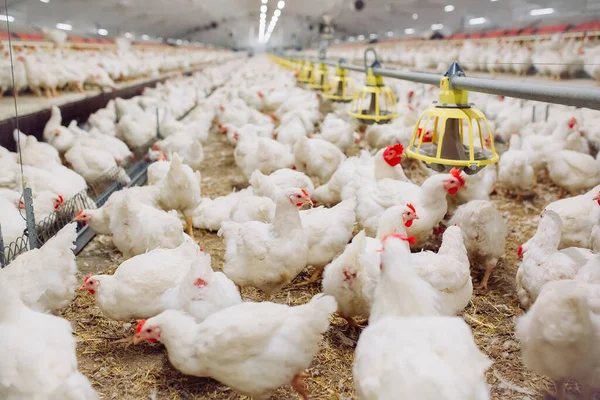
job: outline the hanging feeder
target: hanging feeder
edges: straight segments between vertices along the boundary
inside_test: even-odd
[[[321,62],[318,67],[314,69],[313,73],[312,80],[309,86],[312,89],[319,91],[326,91],[329,87],[329,73],[327,65]]]
[[[487,165],[497,163],[499,158],[494,146],[494,138],[489,124],[483,113],[468,102],[468,91],[453,89],[449,76],[465,76],[458,64],[453,63],[451,67],[441,79],[439,101],[425,111],[416,124],[406,153],[408,157],[425,162],[427,166],[438,172],[446,172],[455,167],[461,168],[468,174],[474,174]]]
[[[382,124],[387,123],[398,116],[396,109],[396,100],[390,88],[384,85],[383,76],[378,76],[373,73],[373,68],[377,68],[381,66],[377,58],[377,54],[373,48],[367,48],[364,54],[364,64],[367,71],[366,84],[355,96],[349,112],[349,115],[357,119],[364,124],[371,124],[375,123]],[[367,55],[370,51],[374,54],[375,60],[371,66],[367,68]]]
[[[309,61],[305,61],[299,73],[296,81],[302,85],[306,85],[311,83],[313,74],[314,66],[313,62]]]
[[[355,95],[356,88],[355,81],[349,77],[347,69],[340,67],[344,60],[340,59],[336,68],[336,73],[334,77],[330,79],[329,87],[323,91],[323,97],[336,102],[347,102],[352,101]]]

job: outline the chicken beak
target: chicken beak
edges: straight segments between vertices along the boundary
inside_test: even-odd
[[[416,214],[414,217],[414,220],[418,220],[419,218]]]
[[[139,337],[140,336],[134,335],[132,340],[134,345],[136,345],[144,340]]]
[[[79,290],[82,291],[87,290],[85,285],[85,281],[80,287]]]
[[[313,208],[314,204],[312,200],[313,199],[307,199],[307,205],[308,203],[310,207]]]
[[[593,198],[593,200],[598,201],[600,201],[600,192],[596,194]]]

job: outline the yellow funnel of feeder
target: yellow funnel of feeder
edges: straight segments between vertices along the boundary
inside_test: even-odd
[[[465,74],[455,62],[450,69],[440,81],[440,90],[439,101],[425,111],[417,122],[406,152],[408,157],[422,161],[429,167],[439,172],[447,172],[454,167],[460,167],[468,174],[474,174],[487,165],[497,163],[499,158],[494,145],[494,136],[488,121],[483,113],[468,102],[468,92],[451,87],[449,76]]]
[[[396,99],[391,89],[384,84],[382,76],[378,76],[373,73],[373,68],[380,67],[375,50],[369,47],[365,52],[365,67],[367,70],[366,84],[354,97],[349,114],[351,116],[366,124],[380,123],[387,123],[398,116],[396,109]],[[375,56],[375,61],[371,66],[367,68],[366,63],[366,56],[368,52],[372,52]]]
[[[311,89],[323,91],[327,90],[329,87],[329,73],[327,65],[321,62],[318,67],[313,70],[312,80],[309,86]]]
[[[348,76],[348,71],[340,66],[343,60],[340,60],[338,65],[336,68],[336,75],[330,79],[329,88],[323,91],[323,97],[336,102],[348,102],[353,100],[356,90],[356,85],[353,79]]]

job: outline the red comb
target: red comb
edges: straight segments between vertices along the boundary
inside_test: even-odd
[[[91,277],[91,275],[86,275],[84,282],[84,283],[88,281]]]
[[[196,278],[195,282],[194,280],[194,285],[200,287],[208,286],[207,285],[207,283],[204,279],[200,278]]]
[[[568,120],[568,125],[570,129],[573,129],[575,125],[576,123],[577,125],[577,119],[574,117],[573,117]]]
[[[398,143],[398,144],[393,145],[386,148],[383,153],[383,157],[386,162],[389,166],[394,167],[400,164],[402,156],[404,149],[402,144]]]
[[[412,236],[407,236],[399,234],[392,233],[386,235],[382,238],[382,242],[385,242],[388,238],[392,237],[400,239],[406,241],[410,244],[415,245],[416,243],[416,237]]]
[[[307,197],[310,197],[308,193],[305,189],[301,189],[302,193]]]
[[[411,90],[411,91],[408,92],[408,97],[409,99],[413,97],[415,93],[415,92]]]
[[[450,172],[451,175],[458,180],[461,186],[464,186],[465,184],[465,180],[463,176],[462,177],[462,172],[461,170],[456,168],[452,168]]]
[[[415,208],[411,203],[407,203],[406,206],[414,212],[416,213],[416,209]]]
[[[58,198],[60,203],[62,204],[64,201],[64,199],[62,195],[59,195]]]
[[[138,334],[141,332],[142,328],[146,321],[146,319],[140,319],[142,320],[138,320],[137,323],[135,330],[135,333]]]

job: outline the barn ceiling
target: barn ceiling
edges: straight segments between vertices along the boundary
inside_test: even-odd
[[[285,4],[268,43],[269,46],[293,45],[307,45],[318,37],[318,23],[324,14],[332,15],[336,30],[336,38],[340,41],[378,35],[379,38],[404,36],[413,29],[415,36],[427,33],[435,26],[445,34],[462,31],[500,27],[520,27],[552,24],[564,22],[581,22],[600,18],[600,0],[368,0],[364,0],[364,9],[356,12],[354,0],[285,0]],[[106,29],[109,38],[127,33],[138,39],[167,39],[196,41],[229,47],[250,47],[261,46],[258,40],[261,0],[8,0],[9,14],[16,19],[13,23],[15,30],[36,30],[42,27],[53,28],[59,23],[72,25],[72,34],[97,35],[99,29]],[[279,0],[267,0],[266,24],[268,25]],[[529,15],[533,9],[554,8],[553,14],[537,16]],[[476,18],[482,23],[471,26],[470,21]],[[453,6],[452,11],[445,11],[446,6]]]

